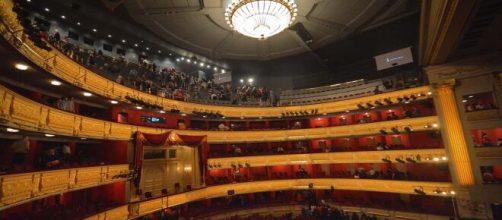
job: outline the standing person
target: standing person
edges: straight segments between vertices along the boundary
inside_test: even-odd
[[[26,169],[26,158],[30,148],[30,144],[29,139],[26,135],[23,138],[14,142],[11,146],[11,148],[14,154],[13,157],[12,163],[16,168],[16,166],[20,166],[24,169]]]

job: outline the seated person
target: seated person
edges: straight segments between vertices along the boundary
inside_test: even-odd
[[[380,143],[377,144],[376,150],[380,151],[384,150],[384,146],[386,146],[384,144],[380,142]]]
[[[493,144],[491,140],[485,132],[481,132],[481,137],[482,145],[486,147],[493,146]]]
[[[237,155],[242,153],[242,149],[239,147],[235,145],[232,145],[234,149],[234,154],[236,154]]]
[[[282,146],[278,146],[280,147],[277,147],[277,153],[283,153],[284,152],[284,148]]]
[[[299,177],[302,178],[307,178],[308,176],[308,174],[306,170],[302,167],[300,167],[299,170]]]
[[[345,117],[341,117],[339,121],[339,125],[342,126],[343,125],[347,125],[347,123],[348,123],[346,118]]]
[[[179,120],[177,124],[178,129],[182,130],[186,130],[187,128],[187,127],[184,120]]]
[[[302,125],[300,121],[296,121],[293,125],[292,129],[298,129],[302,128]]]
[[[223,122],[218,125],[218,130],[223,131],[227,131],[231,129],[227,126],[226,126]]]
[[[307,150],[306,147],[304,147],[302,142],[301,141],[297,141],[299,142],[296,142],[295,147],[298,153],[306,153]]]
[[[42,158],[42,165],[43,165],[45,169],[57,169],[61,164],[61,159],[56,153],[56,152],[55,148],[50,148],[50,149],[46,151],[46,152]]]
[[[396,120],[400,118],[394,113],[396,112],[391,112],[391,113],[387,115],[387,120]]]

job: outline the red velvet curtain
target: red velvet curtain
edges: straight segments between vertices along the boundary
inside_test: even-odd
[[[141,171],[143,160],[143,145],[146,143],[150,145],[164,145],[168,140],[169,136],[171,132],[168,132],[160,134],[148,134],[142,133],[139,131],[137,132],[136,133],[136,137],[134,161],[134,167],[136,175],[134,179],[134,183],[136,187],[139,187],[139,185],[141,177]]]
[[[201,159],[204,163],[206,160],[209,148],[207,141],[207,135],[201,136],[181,135],[177,134],[177,137],[181,140],[183,144],[190,146],[196,146],[201,145],[201,148],[199,152],[201,153]]]

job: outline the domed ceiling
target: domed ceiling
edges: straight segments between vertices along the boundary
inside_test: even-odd
[[[250,60],[267,60],[301,53],[310,52],[315,49],[344,39],[350,36],[404,17],[417,12],[418,8],[414,0],[296,0],[299,9],[297,19],[293,25],[301,23],[312,37],[312,43],[306,43],[293,29],[287,29],[279,34],[262,41],[244,36],[232,30],[225,22],[224,11],[229,1],[225,0],[128,0],[123,3],[128,12],[134,20],[164,39],[190,51],[215,58]]]

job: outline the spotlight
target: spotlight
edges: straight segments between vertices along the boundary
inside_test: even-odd
[[[91,30],[94,32],[97,32],[97,29],[95,28]]]
[[[56,135],[50,134],[43,134],[47,137],[54,137]]]
[[[375,103],[376,105],[381,107],[381,106],[385,105],[383,103],[379,101],[375,101]]]
[[[83,92],[82,94],[86,97],[91,97],[92,95],[92,93],[88,92]]]
[[[404,127],[405,134],[406,133],[408,134],[412,132],[412,128],[407,126],[408,127]]]
[[[442,191],[442,190],[438,188],[432,191],[436,194],[444,194],[442,193],[446,194],[446,192]]]
[[[357,107],[362,110],[366,109],[365,108],[362,104],[357,104]]]
[[[397,98],[398,102],[399,103],[400,103],[404,101],[404,99],[400,97]]]
[[[253,83],[254,81],[254,79],[253,78],[249,78],[248,81],[248,83]]]
[[[10,133],[16,133],[20,131],[17,129],[10,128],[6,128],[6,131]]]
[[[432,95],[432,92],[427,92],[427,95]]]
[[[167,113],[163,110],[160,110],[159,113],[163,113],[161,114]]]
[[[49,12],[50,10],[50,9],[46,7],[45,9],[44,7],[44,11]]]
[[[133,45],[136,47],[138,47],[138,44],[136,43]]]
[[[441,158],[444,162],[445,160],[446,162],[447,158],[446,156],[442,156]]]
[[[21,63],[17,63],[16,65],[15,63],[15,68],[19,70],[25,71],[26,70],[29,68],[27,65]]]
[[[379,134],[385,135],[389,134],[383,129],[382,128],[379,132],[381,133]]]
[[[396,161],[400,163],[405,163],[405,161],[401,158],[395,158]]]
[[[62,20],[63,19],[66,19],[66,16],[65,15],[61,15]]]
[[[414,95],[410,95],[411,100],[414,101],[418,98]]]
[[[374,109],[376,107],[374,105],[370,103],[366,103],[367,107],[371,109]]]
[[[113,104],[118,104],[118,101],[114,100],[110,100],[110,103]]]
[[[143,109],[141,106],[136,106],[136,109],[140,110]]]
[[[75,23],[79,26],[82,24],[79,22]]]
[[[52,84],[50,85],[59,86],[63,84],[61,82],[56,80],[52,80],[50,83]]]
[[[392,163],[392,162],[387,156],[386,158],[382,158],[382,161],[388,163]]]
[[[398,128],[394,127],[392,128],[391,129],[394,134],[400,134],[400,130],[399,132]]]
[[[414,190],[414,192],[420,195],[426,195],[426,193],[424,192],[422,187],[416,187]]]
[[[407,161],[411,163],[415,163],[418,162],[411,157],[407,157],[406,160]]]

